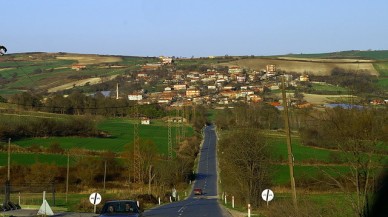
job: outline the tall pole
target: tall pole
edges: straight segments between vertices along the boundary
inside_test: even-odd
[[[8,183],[10,180],[10,152],[11,148],[9,147],[11,147],[10,143],[11,145],[10,141],[11,143],[11,138],[9,138],[8,141],[8,164],[7,179]]]
[[[288,161],[290,174],[292,193],[293,204],[295,208],[296,210],[297,208],[297,204],[296,189],[294,175],[294,161],[292,152],[291,141],[291,133],[289,123],[288,105],[285,90],[284,74],[282,77],[282,95],[284,111],[284,117],[285,125],[286,137],[287,145],[288,157]]]
[[[173,123],[171,123],[173,119],[170,118],[170,115],[167,120],[168,128],[168,160],[172,160],[173,155],[172,151],[173,152],[172,142],[172,138],[171,125]]]
[[[5,185],[5,203],[11,202],[10,201],[10,191],[11,193],[10,184],[10,144],[11,138],[9,138],[8,143],[8,162],[7,179]]]
[[[67,167],[66,182],[66,204],[68,200],[68,196],[69,182],[69,160],[70,162],[69,157],[69,151],[67,151]]]
[[[119,97],[119,85],[117,82],[116,91],[116,98],[118,101]]]
[[[106,177],[107,165],[107,161],[105,160],[104,175],[103,185],[103,189],[105,192],[105,188],[106,184],[105,186],[106,182]]]

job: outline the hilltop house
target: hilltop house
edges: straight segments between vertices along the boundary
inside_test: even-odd
[[[82,70],[86,68],[86,65],[76,64],[74,65],[72,65],[71,69],[78,71]]]

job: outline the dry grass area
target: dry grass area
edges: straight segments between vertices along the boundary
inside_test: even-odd
[[[91,78],[83,79],[71,82],[58,86],[51,88],[48,89],[49,94],[50,93],[65,90],[73,88],[75,86],[84,86],[87,84],[93,85],[101,82],[101,78],[97,77],[98,78]],[[117,75],[113,75],[111,76],[103,79],[110,80],[111,80],[117,77]]]
[[[78,61],[79,64],[86,65],[95,64],[106,63],[121,62],[122,60],[122,58],[121,57],[109,56],[89,55],[71,54],[68,54],[59,56],[55,57],[58,59],[65,60],[74,60]]]
[[[330,103],[334,103],[341,99],[343,99],[355,97],[356,96],[346,95],[324,95],[310,94],[306,94],[305,92],[304,97],[304,99],[308,102],[312,104],[319,105]]]
[[[372,75],[378,75],[378,73],[373,66],[373,61],[365,60],[338,59],[333,60],[325,59],[312,59],[280,58],[276,59],[258,58],[250,58],[248,59],[242,59],[225,63],[220,64],[222,65],[233,66],[237,66],[250,68],[256,70],[260,70],[265,69],[267,64],[272,64],[276,65],[278,69],[283,70],[290,72],[306,73],[316,75],[330,75],[332,69],[337,67],[342,68],[348,70],[352,70],[359,71],[364,70],[368,71]]]

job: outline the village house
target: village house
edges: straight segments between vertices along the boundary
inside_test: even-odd
[[[236,91],[229,90],[225,90],[221,92],[220,91],[220,95],[226,97],[232,98],[236,98]]]
[[[142,117],[141,120],[141,124],[144,125],[149,125],[150,123],[150,119],[146,117]]]
[[[139,73],[137,74],[137,78],[144,78],[148,77],[148,74],[144,72]]]
[[[238,83],[245,83],[246,81],[246,77],[243,75],[240,75],[236,76],[236,79]]]
[[[187,89],[187,85],[183,84],[175,84],[174,86],[173,84],[173,89],[176,90],[186,90]]]
[[[190,88],[186,90],[186,97],[195,97],[200,96],[200,90],[199,90],[195,88]]]
[[[72,65],[71,69],[78,71],[85,69],[86,69],[86,65],[76,64],[74,65]]]
[[[305,82],[309,81],[309,76],[307,75],[301,75],[299,78],[300,81]]]
[[[173,63],[173,58],[169,57],[168,57],[161,56],[160,58],[162,62],[163,65],[169,65]]]
[[[139,101],[143,99],[143,95],[142,94],[134,93],[135,94],[130,94],[128,95],[128,99],[131,101]]]
[[[247,101],[253,102],[254,103],[258,103],[262,101],[263,101],[262,97],[261,97],[257,95],[253,94],[254,95],[248,95],[247,97]]]
[[[239,74],[243,72],[243,69],[239,68],[241,67],[235,66],[231,66],[233,67],[229,67],[228,72],[228,73],[233,74]]]

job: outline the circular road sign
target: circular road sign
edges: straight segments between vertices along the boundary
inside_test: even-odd
[[[267,201],[271,201],[274,197],[274,194],[272,190],[268,189],[265,189],[262,193],[261,195],[263,200],[269,202]]]
[[[101,202],[102,198],[100,194],[96,192],[92,193],[89,197],[89,201],[94,205],[97,205]]]

